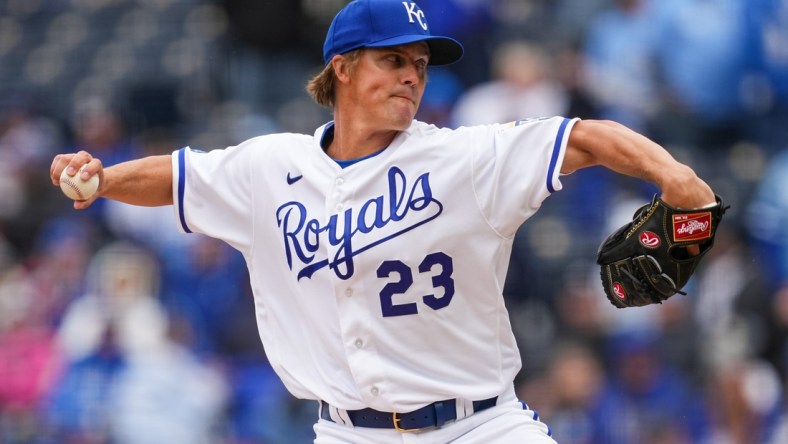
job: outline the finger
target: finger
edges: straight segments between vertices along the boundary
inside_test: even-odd
[[[93,158],[88,152],[84,151],[79,151],[71,156],[69,161],[65,168],[66,174],[70,176],[74,176],[81,167],[91,162]]]
[[[50,170],[50,175],[53,185],[59,186],[60,182],[60,177],[63,171],[70,162],[74,154],[60,154],[55,156],[51,165]]]
[[[85,151],[79,151],[72,157],[66,169],[69,176],[75,175],[80,168],[85,165],[91,162],[93,159],[92,155]]]
[[[697,244],[694,244],[686,246],[687,253],[691,256],[696,256],[700,254],[700,246]]]
[[[81,176],[82,180],[87,180],[94,175],[100,173],[103,168],[103,165],[100,159],[96,158],[91,158],[91,160],[87,163],[82,171]]]
[[[74,206],[73,204],[74,209],[78,210],[82,210],[86,209],[92,205],[100,196],[100,191],[98,191],[89,198],[85,200],[79,201],[74,201]]]
[[[95,199],[88,199],[90,200],[80,201],[74,201],[73,208],[76,210],[83,210],[88,208],[92,203]]]

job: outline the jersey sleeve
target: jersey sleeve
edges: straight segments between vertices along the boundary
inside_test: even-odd
[[[475,144],[472,169],[473,182],[478,203],[489,224],[502,235],[508,237],[513,236],[521,224],[537,211],[544,200],[551,194],[561,189],[560,172],[571,129],[577,119],[553,118],[532,119],[485,127],[484,139]]]
[[[180,230],[186,233],[199,233],[225,241],[235,248],[243,252],[247,251],[251,241],[251,228],[253,221],[252,191],[250,169],[250,151],[243,145],[205,152],[186,147],[172,153],[174,209]]]

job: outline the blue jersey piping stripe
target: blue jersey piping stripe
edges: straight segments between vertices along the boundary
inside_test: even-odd
[[[549,192],[554,194],[555,190],[552,181],[554,175],[557,162],[564,136],[564,133],[570,120],[565,118],[560,125],[553,149],[548,171],[546,183]]]
[[[182,148],[178,155],[178,170],[179,174],[178,181],[178,201],[179,217],[182,228],[187,233],[193,233],[188,227],[185,220],[184,209],[185,180],[185,148]]]

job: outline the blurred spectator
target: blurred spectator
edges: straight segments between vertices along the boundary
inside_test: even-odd
[[[187,335],[191,337],[189,346],[197,353],[213,355],[226,353],[224,347],[236,341],[235,336],[240,334],[257,338],[257,328],[241,332],[234,330],[231,325],[239,323],[236,317],[236,308],[243,303],[242,298],[252,298],[251,293],[247,291],[248,271],[240,253],[221,241],[203,236],[199,236],[179,252],[179,257],[172,255],[167,258],[163,272],[162,301],[172,315],[188,330]],[[246,311],[245,316],[253,317],[254,313]]]
[[[788,382],[788,285],[784,285],[772,296],[768,306],[769,311],[765,317],[765,323],[761,326],[762,330],[758,332],[763,334],[765,344],[762,353],[763,358],[772,364],[778,371],[783,383]]]
[[[585,59],[579,41],[575,42],[570,42],[562,46],[555,56],[556,73],[558,81],[562,84],[567,93],[569,104],[565,115],[584,119],[595,119],[600,118],[598,106],[594,99],[589,92],[583,85],[583,66]]]
[[[85,294],[71,304],[66,310],[63,322],[58,332],[58,342],[66,360],[66,365],[62,375],[58,378],[57,387],[43,408],[53,439],[57,442],[93,443],[100,444],[111,442],[109,427],[112,413],[107,407],[115,378],[126,364],[129,353],[154,347],[160,340],[164,327],[162,314],[151,297],[155,292],[155,274],[148,256],[141,251],[126,244],[116,244],[105,247],[92,257],[86,279],[88,283]]]
[[[614,0],[614,6],[598,14],[591,19],[584,37],[582,53],[583,58],[580,66],[582,88],[587,91],[596,106],[598,117],[617,121],[640,132],[648,133],[651,120],[657,114],[659,107],[659,93],[655,84],[654,57],[656,31],[653,18],[648,7],[649,0]]]
[[[767,278],[771,289],[775,289],[788,282],[788,149],[784,149],[771,159],[764,174],[751,198],[745,213],[745,226],[750,239],[753,243],[753,248],[759,257],[758,265]]]
[[[590,26],[590,22],[594,20],[602,11],[611,7],[617,0],[586,0],[582,2],[578,2],[573,0],[559,0],[551,2],[554,6],[555,12],[554,21],[562,25],[556,30],[564,41],[579,41]]]
[[[725,147],[743,137],[748,110],[743,94],[744,82],[751,67],[746,53],[745,0],[661,0],[653,3],[654,11],[650,19],[658,26],[657,54],[664,110],[658,136],[664,143],[696,147],[710,153]]]
[[[35,307],[37,294],[35,286],[26,270],[21,265],[4,271],[0,269],[0,442],[11,444],[33,442],[41,425],[38,416],[38,405],[53,387],[54,377],[58,369],[60,361],[52,330],[44,321]]]
[[[103,247],[91,258],[87,274],[85,293],[77,299],[67,308],[58,334],[61,348],[70,360],[75,360],[91,354],[107,339],[110,331],[113,346],[123,354],[150,351],[162,345],[167,327],[166,314],[156,298],[159,291],[159,269],[154,257],[146,251],[127,242],[117,241]]]
[[[146,251],[126,242],[115,242],[104,247],[91,259],[87,293],[69,307],[59,334],[60,344],[69,363],[47,410],[49,418],[56,427],[55,436],[64,439],[84,439],[88,442],[137,443],[179,442],[210,443],[215,432],[215,426],[223,410],[225,395],[224,383],[220,375],[190,355],[186,348],[170,339],[167,314],[156,298],[159,291],[159,269],[154,257]]]
[[[55,327],[60,324],[64,311],[68,305],[84,292],[84,281],[91,255],[101,240],[99,230],[94,221],[81,215],[70,214],[57,217],[46,222],[37,233],[33,249],[29,251],[22,264],[36,288],[35,302],[33,308],[39,317],[51,327]]]
[[[653,444],[685,444],[709,442],[710,434],[708,411],[701,391],[694,389],[686,377],[665,363],[657,349],[659,335],[639,333],[629,333],[611,336],[607,357],[609,381],[601,395],[595,419],[598,425],[594,442],[610,444],[628,444],[632,443]]]
[[[593,412],[605,384],[602,366],[592,350],[578,343],[568,343],[558,347],[550,367],[548,384],[552,399],[548,409],[543,409],[543,415],[551,426],[554,438],[562,444],[595,444],[595,429],[598,425],[594,421]]]
[[[461,96],[455,106],[452,120],[454,126],[466,126],[491,123],[504,123],[522,119],[562,115],[568,110],[568,97],[563,87],[555,78],[553,71],[553,61],[544,50],[536,44],[523,41],[512,41],[498,47],[493,58],[492,80],[472,87]]]
[[[776,437],[782,407],[783,390],[775,368],[763,361],[754,359],[744,359],[717,368],[711,374],[708,399],[714,408],[714,415],[717,422],[717,434],[713,442],[721,442],[733,444],[764,443],[777,442],[772,440]]]
[[[33,177],[38,177],[37,170],[46,167],[54,153],[53,149],[61,143],[59,129],[51,120],[35,113],[29,104],[24,103],[0,104],[0,193],[3,197],[0,201],[0,222],[19,217],[29,195]]]
[[[747,10],[749,14],[748,29],[752,46],[748,51],[756,57],[756,66],[765,83],[761,88],[756,88],[757,95],[752,98],[755,106],[760,112],[753,124],[753,131],[764,146],[771,152],[782,149],[788,148],[788,127],[785,123],[788,119],[788,0],[749,0]]]
[[[113,444],[162,444],[179,443],[210,444],[215,443],[223,430],[219,427],[224,411],[227,389],[223,375],[216,369],[196,359],[188,350],[178,343],[166,340],[161,347],[131,356],[122,370],[117,373],[112,384],[107,407],[112,413],[109,418],[109,428]]]
[[[16,248],[27,250],[32,247],[34,232],[46,218],[50,217],[53,211],[46,196],[53,195],[46,172],[57,147],[62,145],[64,138],[63,132],[55,120],[41,112],[38,108],[47,105],[34,103],[35,99],[9,92],[7,99],[3,97],[3,92],[0,87],[0,197],[0,234],[5,233],[8,237],[8,241]]]
[[[110,325],[106,325],[97,341],[89,352],[67,363],[62,373],[57,378],[54,390],[42,404],[44,424],[42,435],[53,442],[68,444],[110,444],[109,423],[111,412],[106,408],[111,385],[114,378],[126,362],[117,346],[114,327]]]
[[[298,400],[292,397],[266,361],[257,359],[235,359],[228,375],[233,389],[228,419],[229,437],[234,444],[255,444],[259,443],[274,444],[307,443],[315,439],[312,427],[314,423],[315,405],[313,401]]]
[[[35,169],[47,165],[50,161],[55,149],[62,141],[63,134],[55,121],[37,110],[32,98],[16,96],[11,96],[11,98],[0,103],[0,165],[13,165],[15,173],[22,175],[23,180],[28,178],[24,175],[36,173]]]
[[[562,291],[556,294],[555,312],[562,338],[587,348],[597,355],[601,354],[610,325],[603,315],[607,310],[609,303],[604,296],[598,293],[599,279],[597,271],[597,265],[593,262],[580,260],[575,262],[568,264],[561,278],[563,283]]]

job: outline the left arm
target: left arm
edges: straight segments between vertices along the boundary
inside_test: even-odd
[[[612,121],[584,120],[576,123],[571,131],[561,171],[565,174],[587,167],[599,165],[622,174],[649,181],[659,187],[663,201],[676,208],[692,209],[715,203],[715,196],[711,188],[688,166],[677,161],[661,146],[640,134]]]

